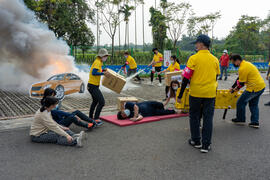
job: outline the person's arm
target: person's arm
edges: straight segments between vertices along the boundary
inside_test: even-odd
[[[150,66],[154,64],[155,63],[154,58],[148,66]]]
[[[164,103],[164,105],[163,103],[164,107],[168,104],[171,98],[172,97],[168,97]]]
[[[94,68],[92,71],[92,75],[96,76],[100,76],[105,74],[102,72],[98,72],[98,69]]]
[[[270,71],[270,67],[269,65],[267,75],[266,79],[268,80],[269,79]]]
[[[244,82],[239,82],[239,77],[238,77],[235,82],[232,86],[232,88],[230,90],[231,94],[232,93],[241,89],[245,84]]]
[[[46,115],[48,116],[43,116],[42,119],[42,124],[50,130],[60,135],[65,137],[69,137],[70,135],[65,132],[51,117],[50,115]]]
[[[188,80],[185,76],[182,81],[181,86],[180,92],[177,98],[178,100],[178,102],[180,102],[184,92],[188,83],[189,83],[189,78]]]
[[[139,114],[137,118],[131,118],[130,120],[135,122],[136,121],[142,120],[143,118],[143,116]]]

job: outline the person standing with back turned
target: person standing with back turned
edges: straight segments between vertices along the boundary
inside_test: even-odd
[[[190,104],[189,114],[191,138],[188,142],[192,146],[201,150],[202,153],[206,153],[210,150],[211,138],[212,138],[213,120],[215,106],[215,102],[217,86],[217,77],[220,73],[219,63],[218,59],[209,52],[209,49],[211,41],[207,35],[200,35],[194,43],[198,52],[190,57],[187,63],[186,68],[182,71],[183,79],[180,92],[178,98],[178,102],[180,102],[183,95],[185,88],[190,80],[190,87],[189,106]],[[200,118],[202,112],[203,117],[202,140],[201,142],[200,127]]]
[[[102,48],[99,51],[97,56],[94,62],[91,67],[89,75],[88,87],[87,88],[92,97],[93,101],[90,107],[89,116],[89,118],[93,119],[98,123],[103,123],[101,122],[103,121],[99,120],[100,114],[104,105],[105,105],[105,101],[102,93],[99,88],[101,76],[103,75],[108,76],[110,75],[105,71],[107,70],[102,70],[103,62],[105,62],[107,59],[109,55],[106,49]],[[93,118],[93,116],[95,110],[95,114]]]

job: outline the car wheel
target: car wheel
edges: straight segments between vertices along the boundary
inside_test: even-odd
[[[85,86],[83,82],[80,87],[80,89],[79,93],[84,93],[85,89]]]
[[[62,99],[63,99],[65,95],[65,91],[63,86],[62,85],[58,85],[55,89],[56,93],[56,96],[55,97],[61,100]]]

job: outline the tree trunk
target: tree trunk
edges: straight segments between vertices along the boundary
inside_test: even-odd
[[[129,50],[130,41],[129,40],[129,24],[127,20],[127,46]]]
[[[111,63],[114,64],[114,34],[112,37],[112,50]]]
[[[120,32],[121,24],[120,22],[118,27],[119,31],[119,51],[120,53],[121,40],[121,33]],[[118,13],[120,9],[120,4],[118,4]],[[120,20],[120,15],[119,17],[119,22]]]
[[[136,11],[137,1],[135,0],[135,52],[137,48],[137,21],[136,18],[137,20],[136,15],[137,14]]]
[[[145,42],[144,31],[144,4],[142,4],[142,20],[143,34],[143,53],[144,51]]]
[[[124,46],[126,50],[127,44],[127,36],[128,32],[127,34],[128,28],[128,22],[126,20],[125,33],[125,45]]]
[[[99,46],[99,10],[97,5],[97,13],[96,11],[97,15],[97,52],[98,54]],[[99,1],[97,0],[97,4]]]
[[[177,40],[175,38],[173,45],[173,49],[175,50],[176,48]]]

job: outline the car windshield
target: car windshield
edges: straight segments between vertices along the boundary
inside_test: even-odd
[[[64,74],[60,74],[62,75],[57,75],[53,76],[46,81],[50,81],[63,80],[64,78]]]

